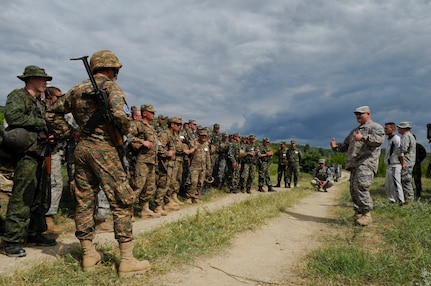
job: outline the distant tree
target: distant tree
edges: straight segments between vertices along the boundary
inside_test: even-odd
[[[308,144],[306,144],[303,149],[304,152],[306,152],[310,149],[310,145]]]
[[[317,165],[318,160],[321,158],[322,158],[321,154],[318,149],[314,148],[309,148],[309,150],[308,151],[303,153],[303,157],[301,162],[302,172],[308,173],[312,173],[312,172]]]

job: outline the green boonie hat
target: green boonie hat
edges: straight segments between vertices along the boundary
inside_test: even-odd
[[[46,74],[45,70],[37,66],[33,65],[30,65],[25,68],[23,75],[19,75],[17,76],[19,79],[24,81],[26,78],[33,77],[39,77],[46,78],[47,81],[51,81],[52,79],[52,77]]]
[[[153,106],[154,105],[148,104],[145,104],[141,105],[141,109],[142,113],[143,111],[156,112],[156,111]]]

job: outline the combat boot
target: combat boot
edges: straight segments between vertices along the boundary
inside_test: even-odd
[[[162,216],[167,216],[168,213],[164,210],[163,209],[161,206],[157,206],[154,210],[154,212],[160,214]]]
[[[145,273],[149,268],[150,270],[150,265],[149,261],[145,260],[141,261],[137,260],[133,257],[133,246],[131,240],[130,242],[120,243],[119,244],[120,249],[121,259],[119,266],[119,277],[129,277],[137,274],[141,274]]]
[[[165,203],[164,209],[167,211],[178,211],[180,209],[177,203],[176,203],[171,200],[166,204]]]
[[[263,188],[261,187],[263,186],[259,186],[258,188],[258,192],[264,192]]]
[[[152,211],[149,207],[149,202],[145,202],[143,205],[143,207],[141,213],[141,217],[144,218],[159,218],[161,215]]]
[[[83,252],[83,258],[82,263],[83,271],[86,272],[91,272],[95,270],[96,266],[103,258],[103,253],[96,251],[95,247],[91,240],[81,240],[80,242]]]
[[[372,219],[371,214],[368,210],[367,212],[363,213],[361,217],[357,219],[356,218],[356,223],[362,226],[367,226],[372,223]]]
[[[47,228],[46,233],[55,234],[61,234],[62,232],[61,228],[60,228],[57,226],[55,224],[52,216],[46,216],[46,220]]]
[[[173,193],[171,199],[171,200],[179,205],[183,205],[184,203],[179,200],[177,194],[178,193]]]
[[[287,188],[288,186],[286,182],[284,185],[284,188]]]
[[[249,186],[246,191],[248,194],[251,194],[251,188]]]
[[[291,188],[291,184],[289,183],[287,183],[287,188]]]
[[[268,186],[268,192],[276,192],[276,191],[272,186]]]
[[[280,187],[280,181],[278,181],[277,185],[274,187]]]

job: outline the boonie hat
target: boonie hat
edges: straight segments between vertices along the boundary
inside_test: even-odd
[[[356,115],[356,113],[360,114],[370,112],[370,110],[369,106],[362,106],[357,108],[356,108],[354,112]]]
[[[22,80],[24,81],[26,78],[33,77],[39,77],[46,78],[47,81],[51,81],[52,80],[52,76],[47,75],[44,69],[34,65],[30,65],[25,68],[23,75],[18,75],[17,77]]]
[[[143,111],[156,112],[156,111],[153,106],[154,105],[148,104],[144,104],[142,105],[141,106],[141,111]]]
[[[410,122],[401,122],[396,126],[399,128],[407,129],[411,129],[412,127],[411,128]]]

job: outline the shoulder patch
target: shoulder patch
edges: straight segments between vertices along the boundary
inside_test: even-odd
[[[130,110],[127,104],[124,104],[123,107],[124,112],[128,115],[130,115]]]

